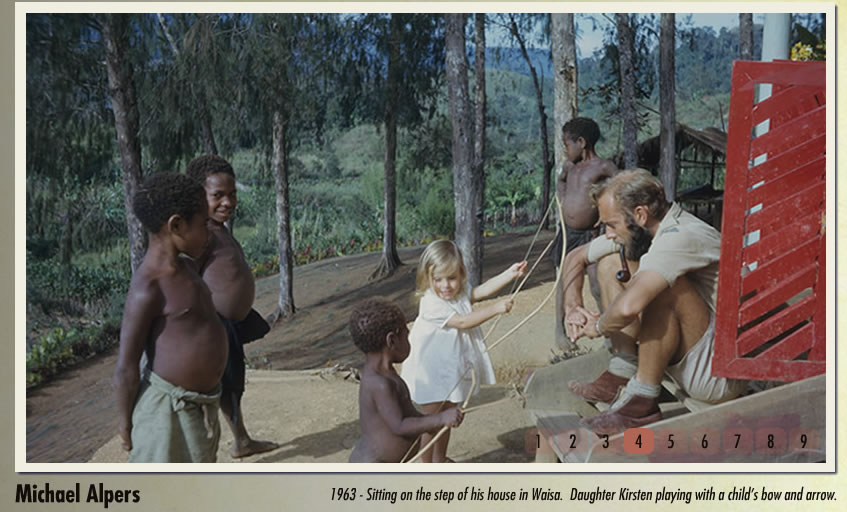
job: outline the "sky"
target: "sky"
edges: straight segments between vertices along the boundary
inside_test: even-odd
[[[606,26],[608,22],[601,13],[576,13],[575,18],[578,33],[577,37],[578,57],[583,58],[591,56],[595,50],[601,47]],[[737,27],[739,22],[738,13],[677,13],[676,18],[677,25],[681,23],[690,15],[693,26],[712,26],[717,33],[721,28]],[[494,28],[494,32],[491,36],[492,45],[510,46],[504,31],[503,35],[496,34],[498,30]],[[764,14],[754,14],[754,23],[762,23],[764,19]],[[595,27],[592,19],[597,22]],[[499,45],[497,41],[503,41]]]
[[[577,42],[580,57],[588,57],[602,45],[605,26],[598,26],[596,30],[592,30],[592,23],[584,18],[588,15],[577,14],[575,20],[579,32]],[[692,13],[690,22],[695,26],[712,26],[717,33],[723,27],[729,28],[738,26],[739,22],[738,13]],[[676,19],[677,25],[690,15],[677,12]],[[753,23],[762,23],[764,19],[764,14],[754,14]],[[594,19],[600,20],[601,23],[606,21],[602,16],[594,15]]]

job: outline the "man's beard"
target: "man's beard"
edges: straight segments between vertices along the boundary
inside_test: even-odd
[[[647,253],[652,243],[653,237],[650,232],[637,224],[631,216],[628,216],[627,225],[631,240],[625,247],[626,258],[631,261],[639,261],[642,256]]]

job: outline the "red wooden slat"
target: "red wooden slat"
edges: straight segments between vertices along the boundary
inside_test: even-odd
[[[784,228],[761,233],[761,240],[743,249],[743,262],[748,265],[756,261],[762,264],[776,256],[814,237],[820,236],[820,221],[819,214],[813,213]]]
[[[826,73],[825,62],[809,62],[785,63],[742,61],[734,61],[733,66],[733,72],[732,94],[737,91],[750,92],[756,84],[771,84],[778,86],[785,84],[790,84],[796,86],[812,86],[822,87],[826,82]],[[737,74],[740,76],[735,80]]]
[[[756,269],[741,278],[742,284],[741,296],[746,295],[756,290],[760,290],[771,286],[798,270],[798,266],[814,260],[818,253],[820,243],[815,239],[811,239],[792,250],[766,263],[758,265]]]
[[[716,343],[712,362],[713,375],[725,375],[731,362],[735,359],[735,341],[737,334],[738,302],[740,288],[741,250],[743,239],[743,220],[745,213],[745,192],[749,187],[747,176],[752,125],[751,112],[755,92],[753,87],[747,87],[752,81],[752,75],[755,63],[736,60],[733,65],[729,114],[729,129],[727,141],[725,188],[721,234],[722,242],[715,326]]]
[[[770,360],[791,361],[812,347],[814,335],[814,325],[810,323],[806,325],[769,348],[762,352],[759,357]]]
[[[739,328],[759,318],[763,315],[771,311],[804,290],[813,286],[817,275],[817,267],[813,265],[788,277],[780,284],[749,300],[742,304],[739,310]]]
[[[784,310],[758,325],[740,334],[737,339],[737,356],[743,356],[751,352],[766,342],[774,338],[803,321],[809,319],[814,315],[817,304],[817,299],[816,295],[810,295],[794,305]]]
[[[763,233],[771,233],[778,230],[798,217],[806,215],[811,211],[820,211],[825,200],[826,186],[822,181],[803,189],[783,200],[764,205],[762,209],[749,215],[747,219],[745,231],[749,233],[759,230]]]
[[[825,104],[825,97],[819,87],[788,87],[779,92],[774,92],[772,96],[755,105],[752,111],[752,120],[754,127],[766,120],[770,120],[769,127],[773,129],[792,117],[796,117]]]
[[[785,147],[793,147],[810,138],[826,133],[825,117],[826,113],[825,107],[820,107],[777,127],[752,140],[750,154],[754,158],[764,154],[769,155],[784,151]]]
[[[746,358],[732,360],[719,374],[713,370],[713,375],[736,378],[788,382],[797,381],[824,373],[826,369],[825,361],[772,361],[761,358],[750,359]]]
[[[770,157],[765,161],[751,168],[749,174],[749,181],[751,186],[763,180],[772,176],[777,176],[791,169],[794,169],[820,156],[825,154],[826,146],[826,138],[824,133],[816,137],[812,138],[795,147],[785,147],[780,154]]]
[[[815,325],[815,342],[810,352],[809,359],[819,361],[825,361],[826,357],[826,283],[825,275],[826,271],[826,234],[820,237],[820,245],[818,261],[818,271],[819,275],[815,293],[819,297],[817,311],[813,320]]]
[[[780,198],[789,196],[800,188],[810,185],[814,181],[824,181],[826,169],[825,164],[825,157],[823,155],[806,164],[774,177],[769,176],[764,184],[749,190],[747,204],[749,208],[760,203],[766,199],[776,197]]]

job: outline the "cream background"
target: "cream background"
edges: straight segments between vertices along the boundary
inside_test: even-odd
[[[562,492],[564,502],[521,502],[541,511],[570,505],[568,498],[572,486],[586,492],[600,485],[613,491],[625,487],[656,491],[662,488],[696,491],[712,485],[716,491],[730,491],[735,485],[784,491],[804,490],[837,491],[841,500],[847,499],[837,488],[846,486],[843,474],[609,474],[422,474],[406,475],[393,473],[255,474],[181,474],[65,473],[60,472],[90,470],[76,465],[42,465],[25,469],[40,473],[15,473],[15,421],[22,423],[25,413],[23,389],[15,390],[15,382],[23,382],[22,374],[15,376],[13,360],[20,366],[21,357],[13,349],[22,335],[8,332],[7,342],[0,345],[2,372],[0,403],[5,411],[15,410],[0,421],[0,507],[4,510],[101,510],[102,505],[81,503],[70,505],[14,505],[14,492],[17,483],[50,484],[53,488],[70,487],[78,481],[85,490],[89,484],[103,482],[108,489],[140,489],[142,502],[128,505],[112,504],[110,510],[233,510],[268,511],[336,506],[330,499],[332,487],[383,488],[393,491],[415,490],[422,486],[429,491],[444,489],[459,492],[469,485],[503,491],[544,487]],[[13,111],[15,80],[24,70],[21,66],[9,73],[14,63],[14,40],[23,36],[15,33],[15,10],[12,2],[4,2],[0,10],[4,31],[0,54],[5,72],[0,79],[4,120],[0,128],[0,153],[7,184],[0,188],[2,210],[8,221],[0,224],[0,241],[15,237],[14,251],[0,250],[0,279],[6,290],[0,297],[0,319],[19,330],[24,326],[15,323],[14,308],[23,301],[24,290],[22,278],[12,287],[14,276],[23,274],[24,215],[23,180],[25,175],[23,137],[15,143],[15,133],[24,133],[23,96],[15,118]],[[728,502],[691,502],[692,510],[708,510],[717,507],[727,510],[789,510],[802,506],[837,511],[837,502]],[[752,12],[765,10],[814,11],[812,4],[791,4],[782,8],[771,3],[741,4],[685,4],[686,12],[727,10]],[[511,510],[515,504],[482,501],[448,505],[476,510]],[[593,504],[600,510],[626,508],[636,510],[658,508],[653,503],[613,502]],[[378,509],[401,506],[358,499],[353,502],[342,502],[345,509]],[[830,301],[830,379],[835,379],[834,302]],[[577,10],[614,12],[615,6],[586,3],[575,5]],[[473,4],[442,3],[430,8],[437,10],[475,10]],[[407,502],[403,509],[442,509],[444,504]],[[829,176],[828,205],[834,205],[835,169],[832,165]],[[834,112],[830,112],[830,155],[835,155]],[[833,277],[835,238],[831,236],[828,274]],[[284,466],[281,471],[324,471],[328,468]],[[200,4],[216,11],[237,10],[245,6],[237,3],[219,7]],[[526,9],[540,12],[565,7],[563,3]],[[360,4],[346,4],[329,10],[364,10]],[[514,8],[514,4],[482,4],[490,10]],[[835,30],[829,25],[829,54],[833,57]],[[80,3],[55,6],[70,11],[85,9]],[[474,470],[495,471],[505,469],[494,466],[473,466]],[[844,215],[842,193],[837,204],[842,226]],[[721,471],[750,471],[749,467],[723,467]],[[833,232],[835,219],[832,211],[828,217],[828,231]],[[712,465],[686,468],[686,470],[717,470]],[[834,429],[828,429],[828,446],[834,446]],[[651,469],[643,466],[616,468],[620,471]],[[539,470],[512,465],[508,471]],[[829,396],[829,413],[835,413],[834,397]],[[340,464],[329,469],[337,472],[351,469]],[[646,10],[662,10],[661,4],[648,4]],[[834,58],[830,59],[830,80],[834,80]],[[371,10],[388,10],[390,4],[379,4]],[[841,397],[846,389],[839,378],[838,393]],[[153,10],[153,6],[138,5],[137,10]],[[620,4],[619,10],[630,10],[634,5]],[[844,305],[843,293],[838,292],[838,304]],[[113,466],[101,466],[98,470],[113,471]],[[845,434],[845,426],[838,425],[838,434]],[[395,3],[394,7],[421,10]],[[843,255],[839,255],[840,268],[844,269]],[[830,286],[828,291],[834,296],[836,287]],[[840,53],[845,46],[839,42],[837,48]],[[645,9],[645,4],[639,2],[636,8]],[[18,257],[18,273],[13,265]],[[224,471],[238,471],[230,466]]]

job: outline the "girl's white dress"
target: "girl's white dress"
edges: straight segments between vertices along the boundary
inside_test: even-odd
[[[409,334],[411,348],[409,356],[402,364],[401,376],[407,384],[413,401],[419,404],[424,404],[446,400],[456,403],[462,403],[471,391],[472,380],[471,371],[466,371],[468,366],[474,366],[478,384],[495,384],[493,367],[483,342],[483,334],[480,327],[465,329],[449,328],[444,326],[454,314],[466,315],[472,312],[470,285],[462,295],[452,300],[443,300],[432,289],[428,289],[420,300],[419,313]]]

